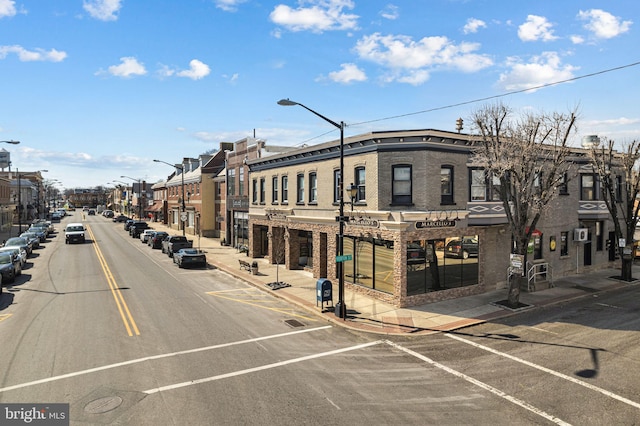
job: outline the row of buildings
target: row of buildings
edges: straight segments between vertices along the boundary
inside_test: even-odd
[[[511,238],[502,203],[482,169],[473,168],[469,162],[475,136],[436,130],[372,132],[316,145],[297,148],[270,146],[261,139],[247,138],[231,143],[223,142],[214,154],[184,159],[175,165],[167,179],[148,186],[117,188],[109,196],[108,207],[121,211],[126,207],[153,221],[159,221],[188,236],[216,238],[253,258],[265,258],[286,268],[308,270],[317,279],[337,280],[340,201],[344,200],[344,282],[348,288],[400,307],[411,306],[478,293],[504,287],[508,278]],[[614,229],[609,212],[600,197],[598,182],[583,148],[575,148],[571,155],[579,175],[566,183],[534,231],[529,250],[529,260],[537,274],[530,280],[547,279],[606,267],[616,260]],[[340,194],[341,172],[345,194]]]

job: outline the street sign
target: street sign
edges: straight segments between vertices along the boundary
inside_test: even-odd
[[[342,262],[352,260],[352,255],[344,255],[342,256],[337,256],[336,258],[336,262]]]
[[[182,222],[186,222],[188,218],[187,214],[188,213],[185,212],[181,213],[180,218]]]

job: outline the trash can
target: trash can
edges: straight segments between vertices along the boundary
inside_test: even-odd
[[[332,282],[325,278],[321,278],[317,280],[316,287],[317,298],[316,302],[316,306],[318,306],[318,302],[320,302],[323,309],[324,307],[324,303],[331,303],[331,306],[333,306],[332,293]]]
[[[258,273],[258,269],[259,269],[257,261],[253,261],[251,265],[251,274],[253,275],[257,275]]]

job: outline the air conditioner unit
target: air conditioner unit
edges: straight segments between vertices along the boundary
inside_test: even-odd
[[[577,228],[575,229],[574,230],[574,241],[578,242],[582,242],[587,241],[588,237],[588,229],[586,228]]]

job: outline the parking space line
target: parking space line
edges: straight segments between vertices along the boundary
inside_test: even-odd
[[[536,369],[587,388],[624,403],[636,408],[640,408],[640,403],[633,401],[621,396],[578,379],[536,364],[514,356],[471,341],[456,335],[446,334],[446,336],[461,342],[503,357]]]
[[[389,345],[419,359],[424,361],[433,366],[471,383],[496,395],[506,400],[548,420],[556,424],[563,425],[570,425],[570,424],[557,417],[543,411],[502,391],[456,370],[450,368],[421,354],[397,344],[390,341],[384,341]]]
[[[376,345],[383,343],[383,341],[380,340],[349,347],[321,353],[306,356],[261,366],[214,376],[198,379],[188,381],[160,387],[143,391],[146,394],[151,394],[209,382],[247,374],[251,373],[280,367],[309,360],[361,349]]]
[[[253,338],[240,341],[225,343],[203,347],[168,353],[144,357],[107,365],[46,378],[24,383],[8,386],[0,389],[0,394],[9,391],[61,380],[116,368],[137,364],[147,361],[156,360],[212,350],[269,340],[284,337],[290,337],[298,334],[302,334],[329,329],[332,327],[328,325],[309,329],[304,329],[277,334]]]
[[[0,317],[0,321],[6,320],[7,319],[13,315],[14,314],[1,314]]]
[[[307,320],[308,321],[316,321],[316,318],[309,316],[293,313],[296,310],[293,308],[277,308],[265,306],[259,302],[261,301],[243,299],[239,297],[230,297],[219,292],[215,291],[211,291],[206,293],[206,294],[214,296],[223,299],[240,303],[247,305],[285,314],[291,316]],[[274,300],[272,301],[266,297],[271,297],[265,295],[263,299],[268,303],[275,303],[278,301]],[[263,294],[259,289],[255,289],[256,294]]]

